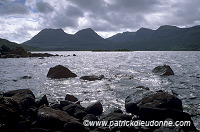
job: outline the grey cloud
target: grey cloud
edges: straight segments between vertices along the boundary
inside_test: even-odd
[[[0,8],[0,15],[5,15],[20,14],[28,14],[29,12],[29,11],[28,7],[20,3],[16,2],[3,1],[2,3],[1,1]]]
[[[77,7],[72,5],[68,5],[66,8],[66,15],[70,17],[70,16],[73,17],[79,17],[83,16],[84,13]]]
[[[77,19],[73,19],[69,17],[68,17],[64,14],[56,16],[51,20],[53,21],[49,24],[52,26],[58,28],[73,27],[75,28],[76,27],[78,23]]]
[[[154,10],[154,8],[158,8],[158,6],[162,3],[158,0],[152,0],[154,1],[150,0],[122,0],[124,1],[120,0],[116,0],[110,3],[112,4],[109,4],[109,8],[114,11],[120,11],[124,12],[126,11],[128,13],[127,11],[131,11],[132,13],[143,12],[150,12]]]
[[[44,15],[43,16],[44,20],[43,25],[48,25],[49,27],[58,28],[62,28],[69,27],[76,28],[78,25],[79,18],[83,17],[84,15],[84,14],[80,8],[74,5],[68,4],[70,5],[67,5],[63,7],[56,10],[55,11],[55,12],[48,16]]]
[[[147,22],[146,18],[145,20],[145,15],[152,12],[156,10],[156,8],[161,8],[159,7],[161,3],[159,0],[149,1],[151,0],[113,0],[109,2],[107,2],[103,0],[75,0],[68,0],[73,4],[74,4],[85,11],[86,16],[85,16],[88,21],[89,19],[90,24],[88,26],[92,27],[98,31],[108,30],[115,31],[119,30],[123,28],[124,29],[136,28],[136,27],[145,25]]]
[[[36,3],[36,7],[39,12],[44,13],[49,13],[53,11],[54,11],[53,5],[52,7],[49,3],[41,1],[40,1]]]
[[[177,22],[177,24],[181,25],[190,24],[188,25],[193,24],[195,24],[196,21],[200,21],[200,1],[198,0],[191,0],[189,1],[184,1],[181,3],[174,4],[172,7],[176,8],[175,12],[174,10],[174,18],[176,18]]]

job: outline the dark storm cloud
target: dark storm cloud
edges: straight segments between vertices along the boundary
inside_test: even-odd
[[[41,1],[40,1],[36,3],[36,7],[39,12],[44,13],[49,13],[53,11],[54,11],[53,5],[52,7],[49,3]]]
[[[58,28],[62,28],[71,27],[76,28],[78,26],[79,18],[83,17],[84,15],[84,14],[81,9],[80,10],[77,6],[73,5],[67,5],[65,6],[61,7],[63,8],[58,8],[53,14],[49,16],[43,15],[44,20],[43,24],[47,26],[48,25],[49,27]]]
[[[159,5],[162,3],[158,0],[117,0],[119,1],[115,0],[109,5],[111,6],[109,6],[111,10],[116,11],[120,11],[129,13],[126,11],[131,11],[132,13],[143,12],[147,12],[151,11],[150,12],[154,10],[154,8],[158,8],[158,4]]]
[[[70,17],[79,17],[83,16],[83,12],[77,7],[73,5],[70,5],[66,7],[66,15]]]
[[[198,0],[193,0],[189,1],[185,1],[181,3],[177,3],[172,6],[172,8],[173,8],[177,9],[174,11],[174,20],[177,20],[172,22],[179,24],[177,25],[185,25],[189,24],[189,25],[197,23],[195,22],[200,22],[200,1]]]
[[[122,28],[126,29],[131,28],[142,26],[142,24],[146,24],[147,19],[146,21],[145,15],[154,11],[158,8],[160,8],[161,2],[158,0],[150,1],[152,0],[112,0],[108,1],[100,0],[72,0],[68,0],[73,4],[84,10],[85,14],[87,14],[86,17],[90,22],[89,26],[94,29],[98,31],[107,31],[109,30],[116,31]]]
[[[111,34],[126,31],[135,31],[142,27],[148,28],[155,29],[162,25],[172,25],[182,27],[188,27],[196,25],[200,25],[200,0],[58,0],[15,0],[0,0],[0,18],[3,22],[0,23],[0,29],[10,32],[16,31],[17,35],[24,37],[19,34],[25,34],[26,38],[31,37],[30,34],[32,35],[44,28],[63,28],[67,32],[75,32],[81,29],[86,28],[91,28],[98,32],[99,31],[106,34]],[[25,25],[29,25],[30,27],[34,27],[34,30],[30,30],[30,28],[26,27],[22,33],[20,27]],[[0,35],[6,34],[6,32],[0,33]],[[27,29],[31,32],[26,32]],[[7,17],[8,14],[11,17]],[[33,20],[30,23],[29,20]],[[17,15],[20,14],[20,17]]]
[[[28,14],[29,12],[29,11],[28,7],[19,2],[12,2],[4,0],[5,1],[1,1],[0,4],[0,15],[5,15],[20,14]]]

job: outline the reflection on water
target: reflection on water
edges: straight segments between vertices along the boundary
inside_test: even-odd
[[[133,87],[140,86],[149,87],[151,91],[158,90],[164,90],[168,92],[176,94],[183,102],[186,111],[200,114],[200,62],[199,60],[200,56],[199,52],[55,52],[55,54],[65,55],[62,57],[53,57],[42,59],[34,58],[0,59],[0,91],[6,91],[15,89],[30,88],[34,93],[38,97],[46,93],[50,101],[56,101],[64,99],[65,95],[68,93],[75,95],[81,100],[82,105],[86,106],[90,103],[99,100],[103,103],[105,109],[115,106],[124,109],[124,100],[127,95],[138,91]],[[68,67],[72,72],[76,73],[79,77],[68,79],[50,79],[46,77],[49,68],[59,64]],[[151,71],[154,67],[163,64],[170,65],[175,72],[175,76],[163,77],[151,74]],[[89,82],[78,78],[85,75],[104,75],[105,79],[98,81],[93,81]],[[23,76],[31,76],[31,79],[19,79]],[[198,124],[198,117],[194,118]],[[78,56],[71,56],[75,54]]]

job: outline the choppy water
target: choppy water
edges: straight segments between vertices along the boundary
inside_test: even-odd
[[[72,51],[74,52],[51,52],[52,54],[71,55],[67,57],[51,57],[43,59],[35,58],[18,58],[0,59],[0,92],[16,89],[28,88],[32,90],[37,97],[46,94],[48,95],[49,100],[54,101],[59,100],[63,100],[66,94],[69,93],[75,95],[82,101],[82,105],[86,106],[92,102],[99,100],[103,103],[105,110],[113,106],[124,109],[124,101],[127,95],[136,92],[143,92],[141,90],[133,88],[140,85],[148,87],[153,91],[158,90],[164,90],[170,93],[174,93],[178,95],[178,98],[182,99],[184,106],[184,110],[194,115],[195,124],[200,128],[200,84],[200,52],[78,52]],[[50,79],[46,77],[49,68],[59,64],[66,66],[73,72],[77,74],[77,78],[65,79]],[[170,65],[175,74],[174,76],[162,77],[152,74],[151,71],[154,67],[163,64]],[[84,76],[85,75],[104,75],[105,79],[98,81],[91,81],[91,82],[80,80],[79,77]],[[21,79],[22,76],[31,76],[31,79]],[[78,56],[71,56],[74,54]]]

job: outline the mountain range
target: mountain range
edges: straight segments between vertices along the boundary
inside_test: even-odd
[[[108,49],[112,49],[112,45],[111,42],[105,39],[98,35],[95,31],[90,28],[85,29],[81,30],[74,34],[69,34],[65,33],[62,29],[44,29],[36,35],[31,39],[30,40],[23,43],[21,44],[23,45],[27,45],[32,46],[39,47],[44,50],[88,50],[101,49],[103,48]]]
[[[98,35],[94,30],[90,28],[84,29],[79,31],[74,34],[70,34],[66,33],[61,29],[44,29],[32,38],[29,40],[21,44],[21,46],[30,47],[37,47],[41,50],[110,50],[125,49],[130,50],[151,51],[155,51],[188,50],[200,50],[200,26],[195,26],[188,28],[180,28],[175,26],[165,25],[155,30],[150,29],[146,28],[141,28],[135,32],[127,32],[119,33],[111,37],[105,39]],[[1,45],[1,39],[0,42]]]

